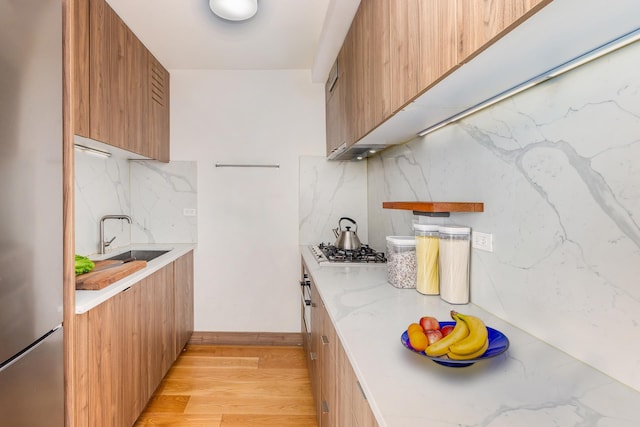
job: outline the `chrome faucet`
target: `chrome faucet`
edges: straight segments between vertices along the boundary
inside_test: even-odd
[[[132,224],[132,220],[130,216],[122,214],[118,215],[107,215],[103,216],[100,220],[100,254],[105,254],[107,247],[116,239],[115,235],[111,240],[105,241],[104,234],[104,222],[109,219],[125,220]]]

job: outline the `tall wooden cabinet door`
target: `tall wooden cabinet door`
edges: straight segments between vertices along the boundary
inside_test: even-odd
[[[391,89],[391,109],[395,113],[414,97],[419,92],[418,79],[418,72],[420,64],[420,31],[419,0],[390,1],[390,59]]]
[[[74,134],[86,137],[90,137],[90,108],[89,103],[90,99],[89,78],[89,27],[90,23],[89,12],[89,0],[73,0],[70,4],[70,19],[73,30],[73,38],[70,42],[70,48],[72,52],[72,57],[73,79],[72,83],[74,96],[71,100],[74,131]]]
[[[457,0],[458,53],[459,62],[467,62],[540,9],[553,0]]]
[[[357,75],[355,51],[355,37],[356,29],[353,23],[346,36],[342,47],[338,56],[339,70],[340,90],[340,101],[344,122],[341,130],[343,139],[348,147],[356,141],[356,118],[358,106],[356,87]]]
[[[122,297],[118,294],[88,312],[88,328],[87,332],[88,358],[88,423],[92,427],[123,425],[123,414],[121,406],[123,399],[121,380],[124,376],[122,370],[123,357],[122,340],[123,321],[120,301]]]
[[[312,363],[311,377],[312,379],[312,388],[318,421],[318,425],[321,426],[322,404],[321,387],[322,377],[321,343],[321,337],[323,325],[323,310],[322,303],[318,294],[312,280],[311,293],[311,332],[310,347]]]
[[[345,115],[344,107],[342,83],[338,74],[338,78],[332,88],[325,87],[325,97],[326,113],[325,117],[326,125],[326,141],[327,155],[329,155],[338,148],[346,141],[344,137],[345,125],[344,115]],[[338,61],[338,68],[341,66]]]
[[[169,145],[170,131],[169,123],[170,99],[170,77],[168,72],[150,52],[148,55],[148,90],[147,94],[148,98],[149,134],[149,145],[152,157],[160,161],[168,162],[170,157],[170,149]]]
[[[353,72],[351,83],[353,85],[351,117],[350,119],[353,132],[353,137],[351,142],[355,142],[362,138],[367,132],[367,123],[369,120],[369,115],[371,98],[367,90],[371,83],[371,71],[367,66],[369,41],[371,33],[368,27],[371,22],[371,9],[369,5],[370,0],[362,0],[354,18],[351,29],[352,39]]]
[[[128,99],[126,51],[127,35],[128,30],[125,24],[113,10],[107,4],[106,8],[109,18],[110,31],[109,48],[109,114],[107,119],[110,127],[108,144],[125,149],[128,149],[127,132],[127,121]]]
[[[320,357],[321,361],[321,385],[322,407],[321,426],[338,426],[337,421],[337,416],[339,412],[337,397],[337,381],[336,377],[337,357],[337,336],[331,321],[324,307],[322,316],[323,320],[322,328]]]
[[[337,394],[336,398],[339,403],[337,405],[336,426],[356,426],[353,402],[353,392],[352,383],[356,381],[355,375],[343,347],[339,341],[336,347],[336,359],[337,369],[336,373],[337,389]]]
[[[140,290],[140,286],[133,286],[121,292],[121,315],[123,328],[121,333],[122,347],[122,376],[119,380],[118,385],[122,390],[122,400],[121,405],[123,413],[123,425],[129,426],[133,424],[146,405],[148,398],[142,392],[143,385],[140,373],[142,364],[141,357],[141,330],[142,324]]]
[[[175,301],[176,337],[175,356],[177,357],[187,344],[194,330],[194,265],[193,250],[186,254],[175,261]]]
[[[370,22],[367,52],[368,56],[367,66],[370,71],[367,90],[371,99],[369,107],[367,126],[367,133],[381,124],[392,114],[390,60],[390,4],[389,0],[369,0],[370,14]]]
[[[126,129],[126,143],[129,151],[148,156],[150,155],[147,146],[148,137],[146,113],[148,100],[146,94],[148,84],[147,59],[147,52],[144,46],[131,30],[127,29],[126,36],[126,80],[127,102]]]
[[[419,1],[417,14],[420,20],[419,25],[420,36],[419,51],[420,64],[417,77],[419,90],[424,91],[438,82],[456,68],[458,63],[457,50],[456,9],[456,3],[449,0],[431,0],[427,1]]]
[[[111,88],[110,64],[110,14],[111,10],[104,0],[89,0],[89,84],[90,138],[106,143],[110,142],[110,123],[109,116]]]
[[[143,345],[141,357],[142,361],[142,368],[145,372],[146,382],[144,388],[147,396],[151,396],[173,362],[175,353],[174,293],[174,274],[173,263],[145,278],[140,281],[142,306],[143,311],[141,333]]]

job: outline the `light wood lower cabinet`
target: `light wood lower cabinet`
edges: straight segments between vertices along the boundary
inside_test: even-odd
[[[311,276],[311,337],[305,349],[308,353],[311,361],[310,378],[315,401],[319,427],[378,427],[377,423],[346,353],[340,341],[322,300],[316,290],[314,281]]]
[[[124,426],[133,425],[157,387],[188,340],[193,329],[193,252],[189,253],[76,318],[76,394],[74,398],[76,427]]]
[[[194,330],[194,263],[193,250],[192,251],[175,261],[175,312],[176,330],[175,357],[177,358],[187,344]]]

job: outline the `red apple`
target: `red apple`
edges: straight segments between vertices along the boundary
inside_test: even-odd
[[[440,330],[443,336],[443,337],[448,335],[454,329],[454,325],[444,325]]]
[[[424,331],[433,330],[439,330],[440,328],[439,321],[434,317],[429,316],[425,316],[420,319],[419,323],[422,327]]]
[[[430,329],[425,332],[426,335],[428,340],[429,345],[430,345],[440,340],[443,336],[442,332],[440,330],[436,330]]]

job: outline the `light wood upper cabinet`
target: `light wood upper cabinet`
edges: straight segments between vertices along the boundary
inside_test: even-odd
[[[392,108],[393,112],[397,111],[419,92],[418,73],[420,69],[420,25],[419,6],[420,0],[407,0],[405,1],[390,1],[390,41],[391,99]]]
[[[460,62],[467,62],[540,9],[552,0],[457,0],[458,57]]]
[[[456,68],[458,63],[456,20],[456,3],[449,0],[406,0],[406,1],[390,1],[390,29],[391,96],[392,108],[390,113],[395,113],[421,93],[439,81]],[[391,114],[387,114],[382,120],[386,120]]]
[[[420,21],[419,26],[420,39],[419,44],[419,69],[417,73],[418,82],[417,87],[418,92],[413,93],[414,98],[420,92],[425,91],[458,67],[459,63],[457,50],[455,48],[457,44],[456,17],[456,3],[449,0],[431,0],[429,1],[418,1],[417,15]]]
[[[344,150],[335,150],[338,146],[350,147],[411,102],[553,0],[362,0],[338,56],[338,61],[344,72],[339,90],[342,97],[340,102],[327,96],[327,153],[332,159]],[[345,116],[341,121],[337,115]]]
[[[73,42],[74,98],[72,102],[74,118],[74,133],[135,153],[162,161],[169,162],[169,73],[146,48],[107,3],[103,0],[71,0],[73,12],[71,16],[74,37]]]
[[[331,91],[325,91],[327,131],[327,154],[329,155],[342,145],[348,146],[365,135],[372,129],[384,121],[391,112],[389,61],[389,0],[368,0],[362,2],[354,18],[337,58],[338,68],[338,80]],[[328,81],[326,88],[332,87]]]

